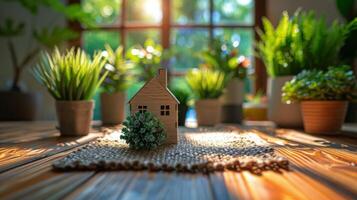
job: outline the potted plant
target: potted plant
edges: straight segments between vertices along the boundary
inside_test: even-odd
[[[247,75],[247,69],[249,65],[249,61],[246,57],[238,55],[237,45],[234,43],[231,45],[216,38],[212,43],[211,48],[207,50],[200,53],[199,56],[204,62],[202,65],[209,68],[220,71],[226,75],[228,82],[223,94],[221,97],[222,105],[222,122],[227,123],[240,123],[242,119],[242,106],[244,98],[244,80]]]
[[[145,41],[144,46],[138,45],[133,46],[133,47],[128,50],[126,55],[129,60],[134,64],[134,72],[136,77],[139,81],[143,81],[146,82],[152,79],[156,74],[158,70],[161,66],[163,59],[166,55],[164,51],[163,52],[163,48],[160,44],[156,44],[154,40],[150,39],[149,39]]]
[[[195,105],[198,126],[212,126],[216,124],[221,122],[221,106],[219,98],[223,93],[223,91],[226,86],[227,79],[224,73],[205,68],[199,69],[193,69],[188,71],[186,75],[186,79],[188,84],[196,98]]]
[[[191,96],[189,88],[187,88],[181,85],[173,85],[175,86],[170,85],[170,91],[173,93],[180,103],[178,106],[178,125],[181,126],[185,126],[186,117],[188,109],[188,104],[191,98]]]
[[[35,26],[34,24],[28,25],[23,22],[18,22],[10,18],[6,18],[0,25],[0,37],[1,37],[7,40],[7,48],[10,54],[9,60],[11,59],[13,72],[10,86],[8,90],[0,91],[0,120],[35,120],[41,97],[39,93],[26,91],[26,89],[21,81],[27,66],[31,65],[36,60],[41,49],[51,49],[56,45],[58,45],[66,41],[76,38],[78,34],[68,28],[60,26],[43,27],[41,28]],[[78,4],[66,5],[59,0],[52,1],[13,1],[8,3],[20,4],[20,6],[30,13],[34,22],[38,16],[38,9],[42,6],[61,13],[64,17],[70,20],[76,20],[82,23],[88,22],[89,16],[83,12]],[[24,46],[16,47],[14,40],[29,35],[32,37],[28,40],[34,42],[34,45],[30,43],[26,45],[29,48],[24,48]],[[19,55],[18,50],[20,47],[23,51],[25,55]]]
[[[93,60],[83,51],[79,49],[75,50],[74,47],[62,55],[57,48],[56,48],[52,54],[43,54],[39,63],[33,70],[34,76],[39,83],[47,88],[50,93],[56,100],[56,106],[57,116],[59,123],[59,129],[62,136],[70,136],[87,135],[90,130],[91,121],[93,113],[94,103],[92,99],[96,91],[100,86],[108,73],[101,74],[101,71],[106,62],[100,52],[94,55]]]
[[[313,68],[324,69],[330,65],[335,65],[340,63],[347,64],[353,67],[354,65],[354,72],[357,73],[356,66],[357,62],[354,63],[354,59],[356,61],[356,45],[357,41],[356,37],[357,29],[357,18],[353,17],[353,12],[346,12],[349,11],[353,11],[353,5],[348,11],[348,6],[352,2],[348,1],[336,1],[338,9],[345,2],[345,13],[341,15],[344,16],[350,15],[346,21],[346,25],[336,21],[330,26],[328,26],[324,19],[316,19],[314,13],[312,12],[302,14],[299,25],[304,37],[304,53],[306,58],[313,58],[311,59],[306,59],[306,65],[309,69]],[[357,120],[357,104],[353,102],[349,102],[349,110],[346,118],[353,122],[353,115]]]
[[[284,83],[292,79],[292,77],[301,71],[303,67],[303,63],[302,44],[301,39],[298,35],[299,29],[296,20],[289,19],[287,12],[283,12],[283,15],[275,29],[267,18],[262,18],[264,30],[259,30],[258,33],[260,37],[260,41],[258,42],[256,47],[258,52],[258,56],[261,58],[265,65],[268,76],[268,86],[267,90],[268,102],[268,119],[276,123],[277,125],[282,126],[297,127],[302,126],[302,122],[299,104],[285,104],[281,102],[281,89]]]
[[[290,81],[285,84],[283,88],[283,100],[289,103],[292,102],[301,102],[301,106],[305,131],[309,133],[326,134],[335,133],[340,130],[346,114],[347,106],[347,101],[357,97],[357,81],[350,67],[346,66],[340,66],[336,67],[330,67],[327,71],[317,70],[304,71],[299,74]]]
[[[132,77],[130,73],[131,65],[126,62],[123,53],[123,48],[124,47],[120,46],[114,51],[109,45],[105,45],[106,51],[102,53],[107,57],[107,63],[105,66],[105,72],[108,72],[107,78],[103,81],[102,86],[103,91],[100,97],[100,103],[102,123],[105,124],[119,124],[123,122],[125,118],[126,91],[132,82]]]
[[[257,30],[261,40],[257,44],[258,55],[263,61],[265,65],[269,76],[267,93],[268,97],[268,119],[276,123],[281,126],[299,127],[302,123],[299,104],[294,103],[286,104],[281,101],[281,88],[285,82],[291,80],[293,76],[305,69],[317,69],[326,70],[327,66],[337,64],[338,60],[338,54],[349,31],[349,25],[340,24],[335,21],[330,27],[323,18],[316,18],[313,12],[298,12],[290,19],[286,11],[284,12],[276,28],[265,18],[263,20],[264,30]]]

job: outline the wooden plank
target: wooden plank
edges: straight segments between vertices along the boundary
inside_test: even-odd
[[[79,188],[67,197],[67,199],[127,199],[125,200],[135,199],[208,199],[206,200],[214,199],[207,176],[202,174],[187,174],[183,173],[149,172],[144,171],[136,172],[128,171],[124,172],[105,172],[99,173],[84,185]]]
[[[94,140],[103,134],[98,134],[94,133],[86,136],[73,138],[67,137],[59,137],[36,141],[27,142],[19,144],[13,145],[0,145],[0,173],[15,167],[56,154],[57,153],[72,149],[81,145],[89,142]]]
[[[353,148],[343,148],[341,149],[329,147],[321,147],[321,145],[313,145],[308,139],[297,142],[289,139],[285,139],[281,137],[275,137],[259,132],[255,132],[259,135],[274,145],[278,153],[288,158],[292,165],[294,170],[298,171],[316,180],[349,197],[353,197],[357,196],[357,188],[353,186],[357,185],[356,173],[357,169],[356,164],[357,155]],[[304,137],[309,139],[309,136]],[[288,137],[292,139],[292,136]]]
[[[0,174],[0,181],[1,185],[0,190],[0,199],[22,199],[26,197],[26,199],[59,199],[63,197],[83,183],[91,178],[96,173],[94,172],[56,172],[52,170],[52,162],[61,158],[74,150],[69,151],[60,153],[16,168]]]
[[[254,175],[246,171],[239,173],[231,171],[218,172],[208,175],[159,172],[133,171],[99,172],[58,172],[52,171],[51,163],[64,156],[77,147],[87,142],[80,138],[78,142],[72,138],[50,138],[36,139],[24,142],[0,144],[0,170],[4,163],[15,164],[0,175],[0,199],[42,199],[46,198],[55,199],[65,198],[70,199],[106,199],[111,198],[122,199],[266,199],[354,199],[357,195],[357,166],[357,153],[353,145],[354,139],[347,138],[352,145],[343,144],[344,139],[324,138],[308,135],[300,132],[296,133],[272,132],[265,133],[260,131],[254,132],[268,141],[276,148],[278,153],[288,158],[291,163],[291,171],[279,173],[269,171],[260,176]],[[21,139],[28,137],[43,127],[38,124],[28,130],[36,130],[29,136],[25,136]],[[21,135],[21,129],[11,129]],[[12,127],[5,126],[7,130]]]
[[[229,199],[309,199],[313,200],[318,199],[329,199],[334,200],[341,199],[345,199],[349,197],[331,189],[326,185],[310,177],[303,173],[296,171],[287,172],[285,171],[281,174],[269,171],[263,173],[263,175],[259,176],[252,174],[246,171],[239,173],[230,171],[226,171],[222,173],[215,173],[209,176],[212,178],[212,182],[220,178],[220,184],[213,184],[213,191],[217,187],[226,189],[228,193]],[[216,195],[216,199],[220,199],[221,196]],[[225,200],[226,195],[223,192]]]

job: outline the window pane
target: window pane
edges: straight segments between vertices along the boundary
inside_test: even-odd
[[[214,32],[214,36],[231,43],[233,48],[233,45],[239,48],[239,52],[245,56],[251,56],[253,51],[253,40],[254,34],[253,30],[249,29],[237,29],[239,28],[234,29],[230,28],[224,28],[226,29],[219,28],[221,29],[215,29]]]
[[[213,22],[219,24],[225,23],[232,24],[246,24],[253,25],[254,21],[254,1],[252,0],[214,0],[214,5]]]
[[[97,50],[104,49],[104,44],[108,44],[114,49],[118,47],[119,45],[119,37],[120,37],[118,32],[102,31],[85,31],[83,35],[83,42],[84,48],[88,54],[92,54]]]
[[[172,47],[175,53],[171,60],[171,65],[174,71],[185,71],[190,68],[197,67],[199,63],[199,60],[196,53],[208,47],[208,29],[176,29],[172,31],[171,40]]]
[[[105,25],[119,23],[119,19],[121,11],[121,0],[82,0],[82,6],[84,11],[91,14],[96,24],[101,25]]]
[[[129,48],[133,46],[138,44],[143,45],[148,38],[152,39],[157,43],[161,42],[160,41],[160,35],[159,30],[151,29],[143,31],[144,30],[136,31],[128,31],[126,37],[126,47]]]
[[[125,19],[129,22],[152,23],[157,23],[161,22],[162,17],[162,13],[161,0],[129,0],[131,1],[127,1],[127,8],[126,10],[127,14],[127,19]]]
[[[195,24],[204,23],[208,23],[209,21],[209,0],[173,0],[172,2],[173,14],[173,22],[179,24],[186,24],[197,23]]]

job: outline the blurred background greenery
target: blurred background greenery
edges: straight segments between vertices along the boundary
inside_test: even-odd
[[[185,73],[189,68],[197,67],[200,63],[198,53],[203,50],[209,47],[211,39],[216,38],[226,41],[239,48],[239,53],[251,59],[253,52],[254,28],[254,0],[215,0],[213,4],[213,13],[210,12],[209,0],[171,0],[170,48],[171,55],[168,63],[168,67],[171,73]],[[127,1],[125,12],[126,19],[122,20],[123,13],[121,0],[82,0],[82,7],[85,12],[91,13],[93,19],[98,27],[94,30],[90,29],[84,31],[82,37],[82,44],[85,50],[91,54],[95,51],[100,49],[104,49],[104,44],[109,44],[112,48],[116,48],[120,44],[124,46],[126,50],[135,45],[143,45],[145,41],[149,38],[160,44],[162,15],[162,9],[161,0],[133,0]],[[137,82],[130,87],[128,91],[128,99],[130,99],[143,84],[143,82]],[[114,28],[119,26],[130,27],[140,26],[144,24],[149,26],[140,29],[120,28]],[[175,76],[169,79],[177,84],[181,84],[183,78]],[[95,110],[95,119],[100,119],[98,103]],[[214,26],[212,30],[207,26],[211,19]],[[253,73],[253,68],[248,71]]]

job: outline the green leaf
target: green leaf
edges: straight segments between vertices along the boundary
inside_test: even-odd
[[[55,99],[60,100],[87,100],[92,99],[96,91],[106,76],[106,73],[102,74],[100,73],[106,61],[101,56],[100,52],[94,56],[93,60],[83,51],[79,49],[76,50],[73,48],[63,54],[56,48],[52,54],[42,54],[40,61],[34,69],[34,73],[33,74],[38,82],[47,88]]]

